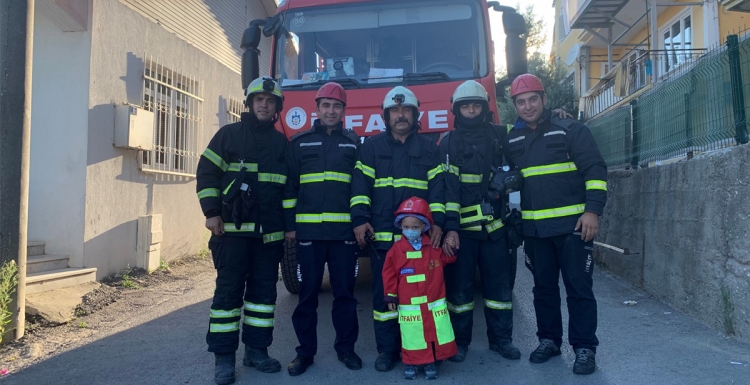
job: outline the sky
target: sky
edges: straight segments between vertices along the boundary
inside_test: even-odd
[[[545,45],[542,49],[542,52],[549,53],[551,49],[551,45],[553,37],[553,32],[555,17],[555,10],[552,4],[553,0],[501,0],[500,4],[515,7],[516,4],[520,5],[520,9],[523,10],[529,5],[533,5],[536,15],[542,18],[545,22],[547,41]],[[504,67],[506,62],[504,46],[505,44],[505,37],[502,26],[502,13],[490,11],[490,21],[492,32],[492,38],[495,43],[495,63],[496,67]]]

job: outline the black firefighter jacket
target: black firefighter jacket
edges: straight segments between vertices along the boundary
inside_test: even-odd
[[[282,207],[282,197],[287,178],[287,170],[285,156],[288,140],[270,124],[260,125],[251,113],[243,113],[240,122],[229,124],[219,129],[200,158],[197,168],[197,192],[203,213],[208,217],[220,215],[224,222],[225,235],[263,238],[264,244],[284,240],[284,223]],[[245,204],[239,205],[228,201],[234,195]],[[244,164],[245,170],[243,180],[235,180],[242,175],[241,169]],[[242,191],[243,182],[247,188]]]
[[[350,130],[343,130],[341,124],[328,135],[326,127],[316,120],[313,128],[298,134],[291,138],[291,143],[287,152],[287,165],[289,172],[283,203],[285,218],[286,231],[296,231],[296,238],[302,240],[354,240],[349,203],[351,190],[352,175],[357,157],[358,137]]]
[[[381,250],[388,250],[394,240],[401,238],[400,231],[394,225],[394,213],[403,201],[413,196],[425,199],[430,205],[434,222],[438,227],[444,227],[445,211],[443,169],[439,159],[438,147],[429,139],[418,134],[414,131],[407,139],[405,143],[396,140],[389,131],[369,138],[362,144],[353,176],[351,204],[352,225],[356,227],[369,222],[375,231],[375,248]]]
[[[506,137],[504,144],[504,152],[510,165],[519,167],[524,177],[524,184],[521,194],[521,203],[524,235],[543,238],[573,233],[578,220],[585,211],[602,215],[607,196],[607,167],[589,130],[583,123],[573,120],[559,119],[546,110],[536,130],[532,130],[520,119]]]
[[[506,134],[506,130],[488,123],[484,123],[479,127],[466,128],[459,125],[455,131],[448,134],[440,141],[440,155],[443,165],[445,182],[446,216],[445,231],[461,231],[461,236],[482,240],[490,239],[496,240],[506,235],[501,214],[506,214],[507,195],[501,195],[496,199],[492,200],[488,198],[489,183],[493,175],[492,167],[498,168],[503,166],[502,142]],[[471,217],[476,214],[479,206],[483,201],[491,204],[493,212],[493,218],[480,224],[471,222]]]

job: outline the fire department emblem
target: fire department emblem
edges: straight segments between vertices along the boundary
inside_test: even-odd
[[[287,112],[285,120],[289,128],[294,130],[298,130],[304,127],[307,121],[307,114],[302,108],[298,107],[293,107]]]

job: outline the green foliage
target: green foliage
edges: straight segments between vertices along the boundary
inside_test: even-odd
[[[167,271],[170,271],[170,267],[167,261],[161,260],[160,259],[159,269]]]
[[[83,321],[81,321],[80,323],[79,321],[78,327],[84,329],[82,328],[87,328],[87,323]]]
[[[12,302],[12,296],[16,289],[18,282],[18,266],[14,260],[9,260],[0,267],[0,336],[4,335],[6,331],[5,326],[11,322],[12,313],[9,308]]]
[[[123,270],[122,281],[122,287],[126,288],[139,289],[140,287],[133,281],[133,277],[129,275],[132,271],[132,270],[128,264],[127,267]]]

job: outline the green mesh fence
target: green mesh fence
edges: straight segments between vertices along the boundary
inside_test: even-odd
[[[631,165],[645,165],[664,160],[684,157],[697,152],[708,151],[735,145],[738,130],[735,126],[737,115],[733,107],[733,97],[737,98],[738,92],[732,90],[732,78],[730,70],[730,55],[725,45],[707,53],[689,65],[680,69],[682,76],[672,76],[624,106],[597,116],[587,122],[609,167],[616,168]],[[750,116],[750,38],[739,42],[739,50],[742,84],[738,86],[744,90],[744,108],[746,116]]]

